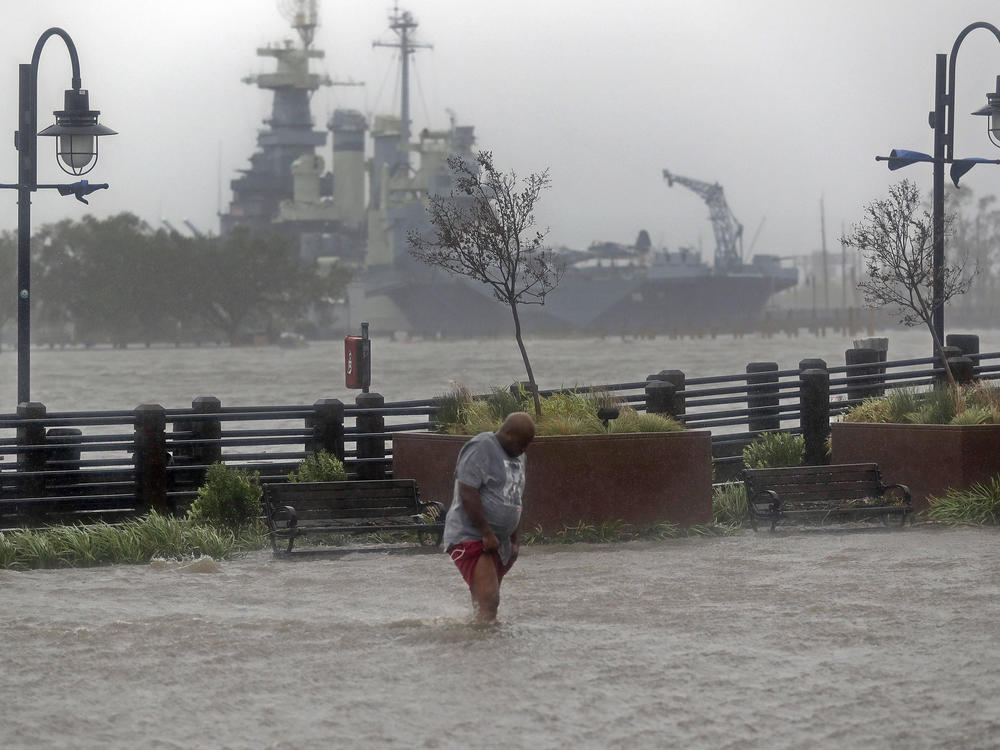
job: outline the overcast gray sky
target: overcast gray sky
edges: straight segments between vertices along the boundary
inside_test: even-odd
[[[797,256],[820,247],[819,198],[825,199],[828,246],[833,249],[841,228],[859,218],[861,207],[903,176],[914,178],[925,192],[932,186],[929,164],[893,173],[872,159],[896,146],[931,152],[927,113],[933,106],[934,54],[949,51],[960,30],[976,20],[1000,24],[1000,6],[988,0],[713,0],[502,0],[410,0],[402,4],[420,22],[419,39],[434,46],[417,54],[412,103],[415,127],[446,127],[450,108],[462,124],[475,124],[479,146],[493,150],[498,163],[523,173],[550,167],[552,184],[538,211],[553,243],[581,248],[598,239],[631,242],[644,227],[657,245],[702,244],[708,256],[714,245],[705,205],[691,192],[664,184],[661,169],[721,184],[749,239],[761,228],[755,251]],[[0,50],[0,113],[9,135],[0,140],[0,182],[16,182],[16,156],[10,135],[16,128],[17,64],[29,61],[36,39],[48,26],[62,26],[75,40],[91,104],[120,135],[102,141],[100,163],[88,178],[112,187],[93,196],[90,208],[46,190],[33,201],[33,226],[58,219],[132,211],[152,224],[187,218],[204,230],[218,231],[217,209],[230,201],[229,182],[252,154],[260,121],[270,110],[270,95],[240,82],[241,76],[272,69],[273,60],[255,57],[255,48],[293,35],[274,0],[175,0],[153,3],[134,0],[34,0],[5,15]],[[320,0],[321,24],[315,42],[328,56],[313,66],[337,78],[367,82],[365,87],[323,89],[313,98],[313,114],[321,127],[334,107],[348,106],[370,113],[393,109],[395,61],[391,50],[371,48],[375,39],[392,40],[385,23],[392,4],[384,0]],[[983,105],[1000,69],[1000,44],[986,31],[976,31],[963,44],[957,67],[956,156],[999,156],[986,137],[984,119],[966,115]],[[62,43],[53,38],[42,52],[39,91],[39,125],[49,124],[69,83],[69,63]],[[977,193],[1000,193],[1000,167],[979,166],[963,182]],[[16,228],[15,191],[1,191],[0,229]],[[63,180],[43,138],[39,180]]]

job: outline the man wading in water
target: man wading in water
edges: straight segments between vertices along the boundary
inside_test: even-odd
[[[472,438],[461,450],[457,460],[452,503],[446,518],[443,545],[470,588],[477,621],[484,622],[495,620],[499,603],[500,582],[517,558],[519,550],[518,529],[521,515],[526,463],[524,452],[534,437],[534,424],[528,413],[516,412],[508,416],[497,433],[483,432]]]

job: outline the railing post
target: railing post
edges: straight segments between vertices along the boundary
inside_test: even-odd
[[[848,399],[852,401],[884,396],[884,380],[881,376],[883,369],[880,365],[880,352],[873,349],[863,348],[845,349],[845,362],[848,368],[847,375],[848,379],[847,392]]]
[[[667,415],[676,418],[678,407],[674,384],[659,380],[647,380],[645,386],[646,408],[647,413]]]
[[[968,334],[946,334],[946,346],[954,347],[960,350],[962,356],[969,357],[972,361],[974,367],[978,367],[980,363],[980,341],[978,335]]]
[[[167,456],[165,428],[166,424],[165,409],[157,404],[143,404],[134,409],[134,453],[136,510],[142,514],[154,510],[163,514],[172,512],[173,508],[167,497]]]
[[[975,379],[975,362],[971,357],[965,356],[956,356],[954,357],[949,357],[948,362],[956,382],[960,385],[967,385],[972,383]]]
[[[359,479],[384,479],[386,475],[386,454],[385,437],[358,437],[356,441],[358,462],[356,466],[356,473]],[[384,415],[380,412],[372,414],[359,414],[356,419],[357,432],[361,434],[375,434],[384,433],[385,424]],[[377,393],[363,393],[356,396],[356,406],[360,409],[381,410],[384,406],[384,397]]]
[[[820,465],[829,463],[826,443],[830,433],[830,411],[829,374],[827,370],[810,368],[800,371],[800,426],[804,440],[804,463],[808,465]]]
[[[674,417],[678,419],[683,419],[686,412],[686,397],[683,392],[685,388],[685,374],[683,371],[670,369],[672,370],[662,370],[650,379],[653,379],[673,384],[674,390],[675,407],[676,411],[671,412]]]
[[[335,456],[340,460],[344,460],[345,451],[344,442],[344,422],[345,408],[343,403],[338,399],[323,399],[315,401],[313,414],[306,417],[305,422],[306,429],[312,431],[312,436],[306,440],[306,451],[314,454],[323,451]]]
[[[193,440],[219,441],[222,435],[221,419],[199,418],[190,420],[190,429]],[[192,445],[190,452],[190,457],[195,465],[209,466],[222,460],[222,448],[220,442],[207,443]],[[192,410],[197,414],[218,414],[221,410],[221,401],[213,396],[203,396],[195,398],[192,402]],[[202,482],[206,472],[202,470]]]
[[[441,408],[444,401],[444,397],[439,396],[432,399],[432,403],[431,410],[428,416],[428,431],[433,432],[437,432],[441,429],[440,414]]]
[[[26,450],[17,452],[17,468],[19,472],[45,472],[47,461],[46,450]],[[16,439],[18,447],[44,446],[46,442],[46,430],[43,425],[23,424],[16,428]],[[21,497],[42,497],[45,493],[45,477],[31,477],[20,479],[18,493]],[[46,406],[39,402],[23,402],[17,405],[17,418],[27,420],[44,419],[46,415]]]
[[[76,472],[80,472],[82,430],[75,428],[50,428],[46,434],[47,443],[67,445],[71,447],[59,448],[51,448],[47,453],[47,460],[48,468],[52,470],[74,472],[60,476],[56,481],[62,486],[76,484],[79,480],[79,476]]]
[[[951,363],[950,359],[962,356],[962,352],[959,348],[952,346],[944,346],[936,352],[934,367],[939,370],[935,375],[934,380],[934,388],[941,388],[947,387],[950,385],[944,362],[948,360],[949,368]]]
[[[774,362],[751,362],[746,365],[747,385],[748,430],[752,432],[780,429],[778,364]]]

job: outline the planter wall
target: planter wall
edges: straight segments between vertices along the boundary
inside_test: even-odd
[[[523,527],[553,532],[576,523],[598,524],[619,519],[636,526],[666,521],[685,526],[712,521],[712,460],[710,431],[689,430],[684,432],[537,437],[528,449]],[[425,433],[398,433],[393,438],[393,477],[416,479],[422,499],[451,503],[455,458],[468,437]]]
[[[972,484],[984,481],[1000,473],[1000,425],[976,425],[972,426],[848,423],[831,424],[832,439],[832,459],[833,463],[878,462],[885,482],[906,484],[911,490],[914,508],[919,511],[928,508],[927,497],[943,495],[948,489],[968,489]]]

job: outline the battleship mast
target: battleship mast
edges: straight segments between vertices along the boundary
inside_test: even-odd
[[[263,122],[269,127],[258,132],[258,150],[250,157],[250,169],[240,170],[243,175],[231,181],[233,196],[229,213],[219,216],[223,235],[237,225],[245,225],[255,230],[268,230],[274,218],[278,215],[280,202],[293,193],[292,163],[301,156],[314,154],[316,146],[324,146],[327,132],[314,130],[310,109],[311,94],[321,87],[334,85],[329,76],[309,73],[309,60],[324,58],[324,51],[310,48],[318,22],[317,0],[285,0],[280,5],[283,14],[298,33],[303,46],[297,47],[292,40],[286,40],[283,45],[258,48],[257,56],[277,59],[277,71],[248,76],[242,81],[274,92],[271,116]]]
[[[401,84],[399,155],[400,163],[409,164],[410,123],[409,90],[409,58],[419,48],[432,48],[432,45],[414,42],[413,36],[418,24],[409,11],[401,11],[397,3],[389,17],[389,27],[397,34],[398,42],[373,42],[373,47],[388,47],[400,50]]]

